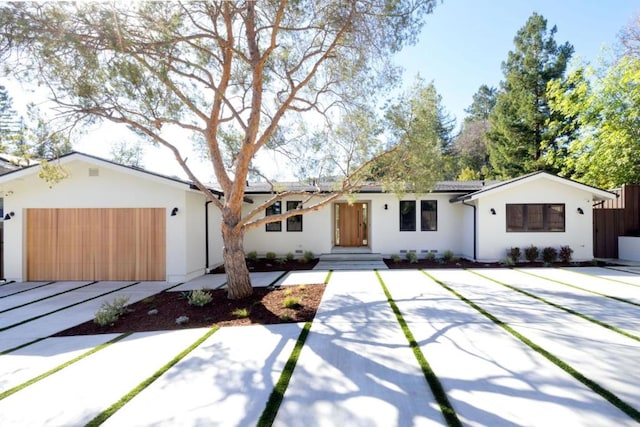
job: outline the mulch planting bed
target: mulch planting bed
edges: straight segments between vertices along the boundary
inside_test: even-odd
[[[150,331],[219,326],[241,326],[255,324],[270,324],[300,322],[305,322],[313,320],[326,286],[321,284],[289,286],[272,289],[268,288],[254,288],[253,296],[240,300],[228,300],[224,289],[209,290],[213,297],[212,302],[202,307],[188,305],[186,292],[162,292],[127,306],[127,312],[111,326],[101,326],[91,321],[86,322],[56,334],[55,336],[63,336]],[[189,318],[188,322],[181,324],[175,322],[181,315]],[[246,310],[246,317],[240,312]],[[285,306],[288,299],[289,307]]]

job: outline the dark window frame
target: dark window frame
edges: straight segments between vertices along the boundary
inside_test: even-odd
[[[566,232],[566,205],[563,203],[521,203],[519,204],[506,204],[506,216],[505,223],[507,232],[544,233]],[[561,222],[559,217],[554,219],[554,215],[561,215]],[[522,210],[519,212],[515,211],[518,209]]]
[[[281,205],[282,207],[281,201],[277,201],[270,206],[266,208],[265,212],[265,216],[277,215],[281,213]],[[265,223],[265,232],[282,232],[282,221],[275,221],[277,222]]]
[[[437,200],[420,200],[420,219],[421,231],[438,231],[438,205]],[[428,216],[433,216],[433,218],[429,219]]]
[[[303,232],[303,215],[301,214],[287,218],[287,227],[286,225],[287,232]],[[297,210],[300,205],[301,205],[302,201],[287,201],[286,204],[287,212],[293,210]]]
[[[417,223],[416,219],[417,213],[417,205],[415,200],[401,200],[399,203],[399,232],[415,232],[417,229]],[[410,210],[404,213],[403,213],[406,209]]]

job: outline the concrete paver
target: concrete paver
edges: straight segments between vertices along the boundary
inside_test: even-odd
[[[505,331],[496,327],[491,321],[420,272],[409,270],[380,273],[432,368],[443,384],[462,422],[469,426],[541,425],[556,425],[560,419],[563,426],[597,426],[624,425],[631,421],[627,416],[565,372]]]
[[[640,409],[640,398],[637,387],[640,382],[640,371],[633,369],[619,369],[624,366],[630,367],[636,365],[640,351],[640,343],[624,336],[543,303],[465,271],[455,270],[437,270],[430,274],[449,285],[532,341],[615,394],[625,402]]]
[[[103,426],[134,426],[167,425],[195,426],[200,425],[231,426],[252,426],[256,424],[293,348],[302,328],[302,324],[262,325],[233,328],[223,328],[218,331],[110,418]]]
[[[123,396],[205,333],[204,329],[189,329],[180,331],[136,333],[26,388],[22,391],[0,401],[0,425],[9,426],[27,425],[38,426],[75,426],[84,425]]]
[[[50,282],[13,282],[1,285],[0,286],[0,298],[6,298],[7,296],[18,292],[25,291],[45,285]]]
[[[302,352],[274,424],[278,426],[305,425],[367,426],[420,425],[441,425],[444,421],[420,368],[373,272],[334,272]]]
[[[60,294],[76,290],[87,285],[90,287],[92,282],[85,281],[83,282],[56,282],[48,285],[27,290],[14,295],[10,295],[0,299],[0,312],[6,311],[25,304],[31,304],[38,300],[45,298],[55,298],[57,294]],[[64,296],[61,295],[60,299],[65,300]]]

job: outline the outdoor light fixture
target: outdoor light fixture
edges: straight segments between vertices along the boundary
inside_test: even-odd
[[[388,204],[384,204],[384,210],[388,210]]]
[[[492,215],[496,215],[496,212],[494,208],[492,208],[491,207],[490,212]]]
[[[577,213],[581,215],[585,214],[584,213],[583,209],[579,207],[577,209]]]
[[[7,221],[11,219],[11,218],[15,216],[15,214],[13,211],[8,213],[4,216],[4,220]]]
[[[171,212],[171,216],[176,216],[177,214],[179,209],[177,208],[179,207],[174,207]]]

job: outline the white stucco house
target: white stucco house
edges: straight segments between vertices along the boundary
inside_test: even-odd
[[[4,207],[4,272],[7,280],[157,280],[184,281],[202,274],[222,262],[222,243],[220,235],[220,214],[191,183],[80,153],[71,153],[60,158],[60,165],[69,173],[67,178],[52,187],[38,176],[39,167],[33,166],[0,175],[0,192]],[[494,261],[503,259],[509,247],[571,246],[575,260],[593,259],[592,205],[597,201],[616,198],[615,194],[542,172],[537,172],[504,182],[439,182],[429,194],[399,195],[386,193],[379,187],[367,187],[352,197],[336,200],[323,209],[249,231],[245,238],[245,251],[301,254],[308,250],[317,255],[335,252],[369,252],[386,256],[414,251],[422,258],[430,251],[441,255],[445,250],[475,261]],[[248,211],[273,195],[266,185],[250,184],[246,194]],[[303,198],[284,199],[266,210],[265,215],[297,208]],[[317,187],[296,184],[298,190],[316,191]]]

